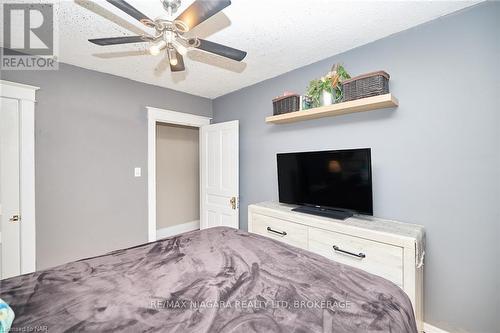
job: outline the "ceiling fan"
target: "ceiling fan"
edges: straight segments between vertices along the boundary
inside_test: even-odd
[[[243,51],[196,37],[189,37],[184,36],[185,33],[231,4],[231,0],[197,0],[193,3],[182,13],[177,18],[173,20],[160,19],[152,20],[135,8],[123,0],[107,0],[108,2],[137,20],[149,28],[155,28],[155,36],[145,35],[90,39],[88,41],[101,46],[146,42],[151,43],[149,50],[152,55],[159,55],[164,49],[169,59],[170,67],[173,72],[183,71],[185,69],[183,57],[189,49],[194,48],[215,54],[238,61],[243,60],[247,53]],[[181,0],[160,0],[164,8],[170,16],[175,13],[181,4]]]

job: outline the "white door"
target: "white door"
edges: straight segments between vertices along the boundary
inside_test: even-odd
[[[19,136],[20,132],[19,101],[14,99],[1,98],[0,123],[0,178],[1,228],[1,241],[2,265],[1,278],[7,278],[21,274],[20,235],[20,225],[19,221],[20,209],[20,161]]]
[[[239,160],[239,121],[228,122],[202,126],[200,132],[201,177],[200,220],[200,229],[218,226],[226,226],[235,228],[239,228]]]

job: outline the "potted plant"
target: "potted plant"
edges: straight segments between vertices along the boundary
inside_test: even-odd
[[[342,65],[338,64],[335,64],[329,73],[319,79],[313,80],[311,81],[307,90],[307,95],[312,99],[314,107],[336,103],[342,100],[342,88],[341,83],[345,80],[350,78],[350,76]]]

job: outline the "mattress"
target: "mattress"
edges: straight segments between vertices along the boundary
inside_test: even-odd
[[[0,297],[10,305],[16,314],[12,327],[14,331],[83,332],[292,332],[417,332],[412,306],[406,294],[397,286],[385,279],[265,237],[230,228],[218,227],[187,233],[155,242],[113,252],[100,256],[69,263],[49,269],[0,281]]]

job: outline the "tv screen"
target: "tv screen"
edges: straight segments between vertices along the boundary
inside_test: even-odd
[[[279,197],[280,202],[290,204],[319,206],[323,208],[346,209],[362,214],[373,215],[371,163],[371,149],[360,149],[290,153],[283,153],[277,154]]]

